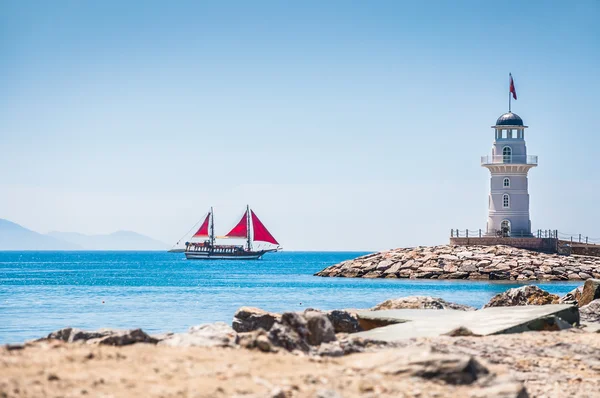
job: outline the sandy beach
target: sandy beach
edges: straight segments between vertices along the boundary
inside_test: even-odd
[[[350,397],[358,396],[481,397],[539,397],[594,396],[600,388],[600,334],[570,330],[558,332],[542,332],[482,337],[442,337],[409,341],[399,347],[335,358],[314,357],[281,352],[275,354],[237,348],[164,347],[147,344],[137,344],[123,347],[95,346],[49,341],[35,343],[20,349],[1,348],[0,353],[0,397],[73,397],[77,396],[120,397],[144,396],[149,397]],[[462,385],[443,380],[444,371],[418,376],[403,362],[408,358],[418,358],[422,355],[434,355],[435,361],[473,358],[484,366],[490,374],[479,374],[477,379]]]

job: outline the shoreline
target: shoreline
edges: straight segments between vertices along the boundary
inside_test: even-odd
[[[235,313],[231,327],[222,323],[193,326],[185,333],[146,334],[140,329],[127,331],[62,329],[36,341],[0,346],[0,395],[9,397],[90,395],[167,397],[174,396],[226,397],[239,396],[280,398],[293,397],[329,398],[369,396],[393,397],[397,396],[495,398],[593,396],[600,388],[600,297],[600,280],[590,280],[561,298],[531,285],[500,292],[481,310],[432,297],[403,297],[387,300],[369,309],[324,311],[309,309],[302,312],[271,313],[257,308],[242,307]],[[393,318],[406,316],[407,320],[395,323]],[[456,320],[467,323],[455,329]],[[495,322],[481,322],[491,316]],[[411,331],[412,337],[400,331]]]

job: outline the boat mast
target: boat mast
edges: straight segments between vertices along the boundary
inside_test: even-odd
[[[250,212],[249,205],[247,205],[247,212],[246,210],[247,218],[247,241],[248,251],[250,251],[252,250],[251,241],[250,222]]]
[[[213,209],[211,206],[210,215],[211,219],[210,234],[210,239],[211,247],[215,246],[214,245],[214,216]]]

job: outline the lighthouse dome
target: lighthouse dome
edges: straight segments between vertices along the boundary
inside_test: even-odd
[[[509,112],[500,116],[497,120],[496,125],[499,126],[523,126],[523,120],[518,115],[511,112]]]

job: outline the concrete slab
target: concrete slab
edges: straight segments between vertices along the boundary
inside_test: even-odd
[[[566,304],[558,304],[555,305],[503,307],[494,307],[470,312],[449,310],[391,310],[358,312],[358,317],[374,323],[380,321],[391,325],[377,328],[364,332],[357,333],[352,336],[391,342],[420,337],[433,337],[446,334],[460,327],[468,329],[477,335],[487,335],[524,332],[530,330],[529,325],[535,322],[539,322],[549,317],[557,317],[569,324],[579,324],[579,315],[577,307]]]

